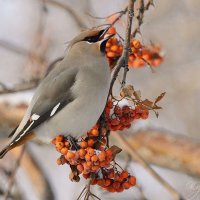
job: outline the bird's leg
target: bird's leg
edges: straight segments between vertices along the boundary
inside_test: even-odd
[[[80,148],[78,144],[77,145],[77,140],[73,137],[70,135],[66,136],[66,137],[69,141],[71,145],[72,148],[74,146],[77,151],[79,148]]]

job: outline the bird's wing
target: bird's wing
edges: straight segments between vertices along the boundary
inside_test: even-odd
[[[75,84],[76,80],[77,71],[74,67],[71,71],[67,70],[56,76],[53,76],[50,74],[43,80],[36,91],[34,96],[30,105],[31,106],[31,112],[30,117],[27,121],[26,123],[20,131],[14,138],[12,141],[11,145],[20,140],[21,138],[44,122],[50,119],[51,118],[63,108],[75,99],[75,98],[72,93],[71,89],[74,84]]]

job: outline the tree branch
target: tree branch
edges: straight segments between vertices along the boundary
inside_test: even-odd
[[[76,23],[79,28],[87,28],[87,25],[86,24],[81,17],[76,14],[75,10],[74,10],[70,7],[62,3],[52,0],[43,0],[47,3],[49,3],[53,5],[58,7],[59,8],[63,9],[70,14]]]
[[[8,184],[8,188],[4,195],[4,200],[7,200],[8,199],[12,188],[14,183],[15,176],[19,167],[20,167],[20,164],[24,153],[25,147],[24,145],[23,148],[22,148],[18,158],[17,158],[14,168],[13,167],[12,173],[9,180]]]
[[[115,133],[117,132],[112,132],[113,136],[114,134],[115,140],[116,138],[125,151],[131,155],[132,159],[136,160],[137,162],[143,166],[145,170],[151,174],[154,178],[170,192],[174,199],[175,200],[183,200],[183,199],[179,193],[173,188],[163,179],[159,176],[159,174],[152,169],[147,163],[137,152],[129,143],[127,139],[126,140],[122,134]]]
[[[132,33],[132,37],[135,37],[137,33],[140,33],[140,26],[141,26],[143,22],[144,12],[148,10],[151,5],[153,5],[153,0],[148,0],[148,1],[145,6],[144,1],[145,0],[138,0],[137,12],[136,12],[134,17],[135,19],[135,25],[134,29]]]
[[[111,81],[109,93],[110,94],[112,95],[112,89],[113,87],[119,72],[122,67],[126,68],[124,69],[124,78],[126,78],[126,74],[128,70],[128,58],[130,46],[131,29],[132,25],[132,19],[134,15],[133,11],[134,1],[135,0],[129,0],[128,11],[127,19],[126,34],[122,56],[120,57],[116,65]],[[126,81],[124,80],[123,80],[124,82]]]

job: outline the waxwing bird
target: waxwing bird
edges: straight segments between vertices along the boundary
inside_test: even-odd
[[[11,141],[0,153],[0,159],[10,150],[22,144],[36,136],[39,139],[45,141],[49,141],[59,134],[70,135],[73,137],[78,137],[90,130],[99,118],[105,106],[109,90],[110,80],[110,69],[105,54],[106,42],[114,35],[105,36],[108,28],[102,30],[94,29],[88,30],[81,33],[73,39],[70,42],[65,56],[48,74],[41,82],[36,90],[29,106],[20,124],[10,135]]]

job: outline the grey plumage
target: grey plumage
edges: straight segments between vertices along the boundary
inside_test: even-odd
[[[96,122],[100,116],[105,106],[109,88],[110,80],[110,71],[106,57],[100,50],[100,46],[103,40],[92,43],[83,40],[84,38],[93,36],[94,34],[97,39],[97,34],[101,35],[99,30],[96,30],[83,32],[72,40],[65,57],[49,73],[42,81],[36,90],[31,102],[25,114],[23,119],[13,135],[12,140],[8,147],[13,145],[17,141],[18,141],[31,131],[33,131],[39,139],[46,141],[53,139],[56,135],[61,134],[71,135],[74,137],[80,136],[88,131]]]

